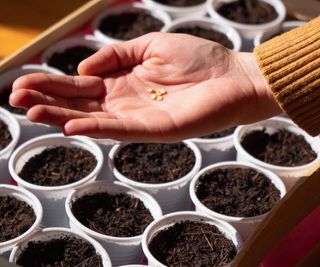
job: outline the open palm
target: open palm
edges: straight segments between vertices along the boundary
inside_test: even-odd
[[[81,134],[97,138],[111,138],[119,140],[142,141],[175,141],[204,134],[238,124],[248,123],[273,115],[278,109],[267,90],[255,62],[253,55],[249,54],[231,52],[219,44],[191,36],[178,34],[152,33],[133,40],[105,47],[79,65],[79,77],[62,76],[41,74],[31,74],[18,79],[13,86],[13,93],[10,98],[11,104],[29,109],[27,115],[30,120],[60,126],[67,135]],[[153,100],[147,88],[167,90],[162,101]],[[265,109],[257,111],[263,105]]]

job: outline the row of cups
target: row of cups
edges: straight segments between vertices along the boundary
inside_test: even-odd
[[[215,11],[217,7],[219,7],[223,1],[210,1],[205,5],[201,5],[201,12],[184,12],[188,15],[179,16],[178,17],[166,14],[167,8],[157,8],[162,5],[150,0],[145,0],[144,3],[135,2],[128,4],[120,4],[106,10],[96,17],[92,24],[91,35],[80,37],[69,38],[61,41],[55,44],[51,47],[47,49],[41,58],[41,62],[46,65],[49,59],[54,52],[61,52],[67,48],[77,44],[87,46],[95,50],[99,49],[106,44],[110,44],[124,41],[117,39],[102,32],[99,28],[100,23],[105,17],[119,14],[127,12],[136,12],[139,10],[143,10],[149,13],[156,18],[162,21],[164,25],[161,29],[161,32],[174,32],[177,28],[186,27],[193,27],[198,26],[207,29],[211,29],[225,35],[233,43],[233,50],[238,51],[244,50],[248,51],[252,49],[253,45],[256,46],[260,44],[276,33],[281,31],[284,32],[299,26],[303,24],[303,21],[291,21],[283,23],[286,13],[285,8],[281,0],[262,0],[274,6],[278,14],[277,18],[273,21],[268,23],[256,25],[243,24],[230,21],[224,18]],[[188,7],[187,10],[191,10],[196,9],[196,7]],[[210,13],[210,17],[205,17],[206,12]],[[171,17],[175,19],[173,21]]]
[[[229,21],[217,14],[213,12],[215,6],[219,6],[223,1],[210,1],[205,5],[201,5],[202,9],[201,16],[197,13],[193,14],[192,12],[186,16],[181,17],[172,21],[170,17],[166,12],[167,8],[159,8],[156,2],[149,0],[145,0],[144,3],[135,3],[117,5],[106,10],[95,18],[92,24],[91,35],[76,36],[64,39],[52,45],[42,54],[40,59],[41,63],[47,67],[47,71],[56,74],[62,74],[62,72],[47,65],[50,58],[54,53],[63,51],[68,48],[81,45],[97,50],[103,47],[104,45],[122,41],[108,36],[100,31],[98,27],[102,19],[109,15],[120,14],[124,12],[132,12],[140,9],[145,10],[155,17],[161,20],[165,24],[161,31],[164,32],[174,32],[177,28],[189,26],[199,26],[208,29],[212,29],[225,35],[232,42],[234,51],[240,51],[247,41],[244,41],[243,38],[248,39],[256,46],[270,37],[275,33],[279,31],[287,31],[303,24],[305,22],[299,21],[283,22],[285,15],[285,8],[280,0],[263,0],[274,6],[279,15],[275,21],[269,23],[256,25],[249,25],[236,23]],[[204,6],[208,6],[208,12],[211,17],[204,17],[205,11]],[[187,10],[197,9],[195,7],[188,7]],[[246,33],[247,30],[251,33]]]
[[[153,237],[162,230],[166,229],[176,223],[189,221],[207,223],[216,226],[222,234],[234,244],[237,250],[241,249],[242,240],[237,230],[228,223],[222,221],[200,212],[186,211],[182,211],[168,214],[163,216],[160,208],[156,201],[148,194],[142,191],[137,190],[119,182],[110,183],[103,181],[92,183],[71,192],[68,197],[66,203],[66,208],[69,218],[69,228],[63,227],[41,227],[42,211],[42,207],[36,196],[29,191],[23,188],[11,185],[0,185],[0,195],[11,196],[27,203],[33,208],[36,216],[36,220],[32,226],[23,234],[11,240],[0,243],[0,254],[8,255],[10,262],[16,262],[19,257],[29,245],[31,241],[36,242],[43,242],[70,236],[78,238],[86,241],[92,245],[97,255],[101,257],[102,267],[117,266],[146,266],[141,264],[145,261],[145,256],[149,266],[165,266],[158,261],[152,254],[149,249],[149,245]],[[142,235],[131,237],[118,237],[108,236],[94,231],[81,224],[74,216],[70,208],[70,201],[89,192],[90,193],[102,192],[115,193],[126,193],[142,200],[144,204],[150,211],[154,219],[152,223],[148,225]]]

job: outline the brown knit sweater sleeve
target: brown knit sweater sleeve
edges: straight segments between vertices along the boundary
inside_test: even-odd
[[[312,136],[320,134],[320,16],[304,25],[264,43],[257,47],[254,51],[260,68],[275,98],[284,112],[286,112],[291,119]]]

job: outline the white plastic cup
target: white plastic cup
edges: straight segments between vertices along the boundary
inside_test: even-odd
[[[206,8],[206,1],[200,4],[196,5],[183,7],[179,6],[175,6],[162,4],[157,2],[153,0],[142,0],[143,4],[144,3],[151,8],[155,9],[156,10],[161,10],[168,13],[173,19],[179,18],[182,17],[192,17],[197,18],[204,17],[207,11]]]
[[[142,235],[130,237],[119,237],[107,235],[97,232],[85,226],[80,222],[77,219],[72,212],[72,204],[75,200],[80,198],[85,195],[89,195],[97,193],[106,192],[110,194],[114,194],[125,193],[137,198],[143,202],[145,206],[150,212],[154,219],[156,219],[162,216],[161,208],[154,198],[148,194],[140,190],[137,190],[120,182],[114,182],[114,183],[102,181],[98,181],[77,189],[71,192],[66,199],[66,204],[65,206],[69,221],[70,228],[78,232],[86,234],[99,241],[108,252],[114,265],[118,265],[129,264],[137,262],[141,262],[143,255],[141,245],[141,241]]]
[[[231,225],[227,223],[208,216],[198,212],[186,211],[184,212],[177,212],[165,215],[161,218],[156,220],[149,225],[144,232],[142,239],[142,245],[143,251],[148,260],[148,264],[151,266],[166,267],[156,259],[151,253],[148,246],[154,236],[159,232],[179,222],[188,221],[198,222],[211,224],[216,226],[225,236],[227,238],[233,242],[238,252],[242,244],[242,240],[238,232]],[[226,265],[230,267],[230,264]]]
[[[65,137],[61,134],[49,134],[32,139],[18,147],[13,153],[9,161],[9,170],[11,175],[19,186],[26,188],[35,194],[40,200],[44,209],[44,214],[43,223],[46,227],[51,226],[64,227],[68,225],[68,221],[64,206],[65,206],[65,200],[68,194],[74,189],[82,185],[93,182],[96,178],[102,167],[104,161],[102,152],[98,145],[88,139],[88,138],[76,136],[72,137]],[[86,150],[93,154],[96,158],[97,164],[93,171],[85,177],[78,181],[70,184],[58,186],[44,186],[33,184],[22,179],[18,174],[29,159],[45,150],[46,148],[55,147],[57,146],[74,147],[78,147]]]
[[[102,246],[96,241],[90,237],[81,233],[76,232],[71,229],[65,228],[54,227],[52,228],[48,228],[42,229],[36,232],[18,245],[12,250],[10,257],[10,262],[15,263],[24,250],[28,247],[28,243],[32,241],[39,242],[43,242],[48,241],[53,239],[57,239],[66,236],[70,236],[84,240],[90,243],[94,248],[97,254],[101,257],[102,261],[103,267],[111,267],[112,265],[111,261],[108,254]]]
[[[102,42],[107,44],[111,44],[121,42],[125,40],[123,40],[114,38],[110,36],[108,36],[104,33],[100,31],[98,27],[103,19],[108,16],[113,15],[117,15],[128,12],[136,12],[140,10],[143,10],[149,13],[154,17],[160,20],[164,23],[164,27],[170,24],[171,20],[168,14],[161,10],[152,8],[142,3],[136,2],[132,3],[124,4],[117,5],[111,8],[106,10],[98,15],[94,20],[92,24],[93,31],[96,38],[100,40]],[[163,27],[160,31],[162,31]]]
[[[4,109],[0,107],[0,120],[4,122],[7,126],[12,138],[11,142],[4,148],[0,151],[0,184],[9,184],[11,180],[10,174],[8,168],[8,164],[9,158],[11,154],[16,146],[19,140],[20,136],[20,132],[21,132],[19,123],[16,119],[11,113]]]
[[[33,64],[27,64],[29,65],[24,65],[18,68],[10,70],[0,75],[0,92],[8,87],[11,87],[14,81],[21,76],[33,73],[37,73],[56,74],[62,75],[63,73],[55,68],[47,67],[41,65]],[[50,126],[43,124],[30,122],[25,115],[11,113],[16,118],[20,125],[21,129],[21,136],[18,144],[21,144],[26,141],[37,136],[54,132],[59,132],[59,129],[56,127]]]
[[[191,201],[189,196],[188,187],[191,180],[198,171],[200,170],[202,161],[201,153],[197,146],[190,141],[183,141],[184,144],[192,150],[195,156],[195,163],[193,169],[189,173],[182,177],[174,181],[169,182],[165,183],[158,183],[158,184],[138,182],[128,178],[119,172],[115,167],[113,162],[118,152],[123,146],[127,145],[127,143],[118,144],[112,147],[109,154],[109,164],[115,178],[126,184],[127,184],[137,189],[142,190],[148,193],[154,197],[160,205],[163,213],[165,214],[176,211],[185,210],[190,210],[191,205]]]
[[[164,27],[163,31],[166,32],[173,32],[177,29],[183,27],[193,27],[197,26],[205,29],[209,29],[220,33],[226,36],[233,45],[233,50],[236,51],[240,51],[242,43],[241,38],[238,32],[233,28],[232,27],[221,24],[220,24],[209,18],[194,18],[190,17],[188,18],[181,18],[174,20],[171,24]]]
[[[228,19],[219,14],[217,10],[220,6],[226,3],[234,2],[235,0],[225,1],[227,0],[207,0],[207,10],[210,16],[216,21],[221,24],[230,26],[238,30],[240,34],[243,38],[243,49],[246,51],[250,51],[253,47],[253,41],[256,35],[261,32],[271,32],[275,33],[281,28],[281,24],[284,20],[286,15],[286,8],[281,0],[260,0],[271,5],[275,8],[278,15],[274,20],[266,23],[256,25],[250,24],[239,23]]]
[[[217,162],[227,161],[231,161],[236,159],[236,151],[233,144],[233,134],[218,138],[194,138],[190,140],[193,142],[200,148],[202,156],[202,168]]]
[[[234,136],[234,145],[236,149],[237,153],[237,161],[248,162],[265,169],[272,171],[278,175],[283,181],[288,191],[292,188],[295,183],[301,178],[305,176],[310,176],[320,165],[320,141],[319,137],[311,137],[304,131],[291,121],[287,119],[279,117],[273,117],[273,118],[252,124],[237,127]],[[309,163],[304,165],[293,167],[287,167],[276,165],[270,164],[262,161],[256,158],[251,155],[242,147],[241,142],[244,136],[253,131],[265,129],[268,134],[272,134],[276,132],[281,129],[284,129],[294,134],[298,135],[302,135],[317,155],[316,159]]]
[[[0,242],[0,254],[6,255],[17,243],[22,242],[28,238],[31,234],[37,230],[40,226],[41,220],[42,222],[43,210],[41,204],[37,197],[32,193],[25,189],[16,186],[0,184],[0,196],[9,196],[15,198],[19,200],[27,203],[33,210],[35,214],[36,219],[32,226],[25,232],[21,235],[13,239],[4,242]]]
[[[307,22],[304,21],[286,21],[282,24],[280,32],[286,32],[298,27],[301,26]],[[254,39],[254,46],[256,47],[269,39],[276,33],[272,32],[259,32]]]
[[[61,53],[70,48],[78,46],[82,46],[90,48],[97,51],[102,48],[105,44],[97,39],[95,36],[91,35],[83,35],[79,36],[75,36],[63,39],[47,48],[41,56],[41,61],[44,66],[49,67],[48,63],[51,57],[56,53]],[[61,70],[60,71],[63,73]]]
[[[286,189],[284,184],[278,176],[272,172],[252,164],[248,163],[243,163],[232,161],[227,162],[223,162],[214,164],[207,167],[201,170],[192,180],[190,184],[190,196],[195,206],[195,210],[217,219],[230,223],[239,233],[244,242],[254,231],[258,225],[264,218],[268,214],[266,213],[257,216],[249,217],[244,217],[230,216],[219,213],[214,211],[210,209],[202,203],[199,199],[196,194],[196,188],[198,184],[200,177],[205,173],[209,171],[217,170],[221,169],[238,168],[248,168],[253,169],[269,178],[274,185],[280,192],[280,199],[286,194]]]

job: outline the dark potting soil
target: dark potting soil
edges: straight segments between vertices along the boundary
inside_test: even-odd
[[[226,35],[214,30],[196,26],[192,27],[184,27],[178,28],[174,31],[172,32],[176,33],[180,33],[189,34],[198,37],[217,42],[230,49],[233,49],[233,45],[232,43]]]
[[[19,236],[28,230],[32,226],[36,219],[36,216],[32,208],[25,202],[13,197],[7,196],[0,196],[0,242],[4,242],[15,238]]]
[[[163,264],[167,266],[217,266],[224,266],[231,261],[237,254],[236,248],[232,241],[226,238],[219,230],[216,226],[210,224],[198,222],[186,221],[185,222],[177,223],[165,230],[160,231],[151,241],[149,245],[149,250],[154,257]]]
[[[239,0],[234,2],[223,4],[220,8],[216,9],[219,14],[228,19],[239,23],[250,24],[261,24],[269,22],[275,19],[278,15],[276,11],[273,6],[269,4],[262,1],[254,0]]]
[[[45,186],[57,186],[69,184],[80,180],[85,177],[96,167],[97,161],[94,155],[92,155],[89,151],[75,147],[69,147],[57,146],[59,147],[48,148],[31,158],[27,161],[18,175],[23,179],[33,184]]]
[[[91,244],[84,240],[68,235],[66,235],[59,238],[46,241],[31,241],[18,258],[17,263],[23,267],[92,267],[102,267],[102,261],[101,256],[97,255],[94,248]]]
[[[283,129],[270,135],[267,133],[265,129],[253,131],[248,134],[241,139],[241,144],[246,151],[254,157],[260,160],[270,164],[289,167],[300,166],[312,162],[317,156],[315,152],[312,149],[310,145],[304,138],[302,135],[297,135]]]
[[[12,113],[21,115],[25,115],[27,112],[25,109],[19,108],[14,107],[9,104],[9,98],[12,90],[11,87],[6,87],[8,88],[4,88],[0,93],[0,106],[9,111]]]
[[[1,119],[0,121],[0,151],[5,148],[5,147],[9,145],[9,144],[12,140],[12,137],[7,125]]]
[[[49,65],[58,69],[62,71],[68,75],[78,75],[77,68],[80,62],[87,58],[96,52],[97,51],[93,49],[85,46],[76,46],[67,49],[64,51],[59,53],[59,52],[54,53],[48,61],[48,65]]]
[[[212,139],[225,137],[230,135],[233,134],[236,128],[237,127],[231,127],[233,128],[229,128],[221,131],[215,132],[211,134],[205,136],[201,136],[200,138],[207,139]]]
[[[214,211],[224,215],[242,217],[248,217],[257,216],[265,213],[272,209],[275,204],[280,198],[280,192],[268,178],[263,174],[249,168],[229,168],[227,169],[221,169],[205,172],[199,179],[196,189],[196,194],[198,198],[205,206]]]
[[[148,33],[153,32],[159,32],[164,25],[162,21],[154,17],[148,13],[143,11],[138,11],[136,12],[129,12],[115,15],[111,15],[107,16],[103,19],[98,27],[100,31],[109,36],[116,39],[125,40],[130,40]]]
[[[149,144],[143,143],[129,144],[121,148],[114,159],[115,166],[118,171],[128,178],[139,182],[150,183],[164,183],[173,181],[183,177],[193,169],[195,162],[195,156],[192,150],[183,143],[181,142],[174,144]]]
[[[122,237],[129,237],[141,235],[146,227],[154,220],[150,212],[139,199],[124,193],[112,195],[105,192],[103,193],[98,193],[90,195],[86,195],[76,200],[72,205],[72,211],[75,217],[85,226],[97,232],[111,236]]]
[[[183,7],[199,5],[205,2],[207,0],[154,0],[157,2],[161,4],[172,6]]]

